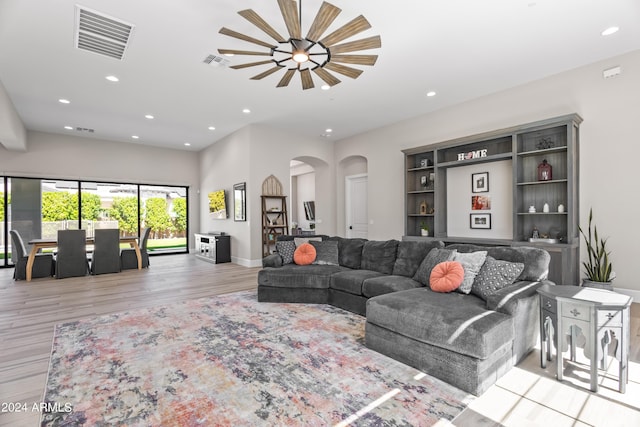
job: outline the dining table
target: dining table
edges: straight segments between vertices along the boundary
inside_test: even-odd
[[[33,265],[35,260],[36,253],[40,250],[46,248],[54,248],[58,246],[57,239],[34,239],[27,241],[31,247],[27,261],[26,270],[26,281],[31,281]],[[135,251],[139,270],[142,269],[142,257],[138,243],[138,236],[124,236],[120,238],[120,244],[129,244]],[[93,245],[95,242],[94,237],[89,237],[85,240],[87,245]]]

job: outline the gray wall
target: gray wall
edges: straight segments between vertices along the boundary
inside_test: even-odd
[[[640,283],[636,279],[637,249],[640,238],[637,216],[640,206],[637,185],[634,175],[640,156],[637,125],[640,112],[640,50],[533,82],[353,137],[336,144],[336,163],[356,154],[368,159],[369,188],[370,238],[375,239],[397,238],[403,234],[403,157],[400,150],[443,141],[571,113],[579,113],[584,119],[580,131],[580,223],[585,226],[589,209],[593,207],[595,220],[600,233],[609,237],[613,266],[618,276],[614,284],[615,288],[624,290],[640,299]],[[603,79],[602,70],[617,65],[621,66],[623,71],[621,75],[612,79]],[[345,216],[343,208],[337,216]],[[373,197],[385,193],[385,197]]]

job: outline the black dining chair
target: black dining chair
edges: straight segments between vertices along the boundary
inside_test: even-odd
[[[122,269],[138,269],[138,264],[137,257],[134,248],[126,248],[121,251],[121,261]],[[138,239],[138,242],[142,260],[142,267],[145,268],[149,267],[149,256],[147,250],[147,243],[151,228],[145,228],[142,233],[142,237]]]
[[[119,233],[119,229],[96,229],[94,233],[94,247],[91,265],[91,274],[95,275],[100,274],[121,272]]]
[[[23,241],[17,230],[10,230],[10,234],[12,239],[12,249],[11,253],[12,261],[15,267],[13,276],[14,280],[26,280],[26,268],[28,260],[28,252],[27,252]],[[50,277],[53,273],[54,267],[53,256],[50,254],[36,254],[32,270],[32,278]]]
[[[89,265],[86,253],[86,231],[82,229],[80,230],[58,230],[57,239],[57,253],[55,263],[55,276],[59,279],[69,277],[84,276],[88,273]]]

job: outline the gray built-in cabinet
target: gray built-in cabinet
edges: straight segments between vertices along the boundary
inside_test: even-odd
[[[405,240],[436,239],[451,243],[471,243],[481,245],[526,245],[544,248],[552,255],[549,278],[558,284],[579,284],[579,209],[578,196],[579,126],[582,120],[577,113],[430,145],[405,150]],[[512,191],[509,195],[492,194],[492,205],[510,208],[512,227],[511,238],[496,237],[491,228],[473,232],[471,237],[457,231],[453,236],[450,230],[461,230],[459,220],[454,224],[447,223],[454,216],[447,212],[448,199],[462,192],[471,192],[470,188],[451,188],[453,184],[447,185],[448,176],[463,166],[488,164],[494,162],[510,162],[512,170],[511,183]],[[470,198],[468,214],[492,214],[491,209],[484,211],[472,211]],[[420,237],[423,224],[429,229],[429,237]],[[470,173],[468,184],[473,185]],[[543,207],[548,204],[548,213]],[[536,212],[529,211],[532,205]],[[462,226],[471,228],[471,223]],[[494,220],[500,216],[493,214]]]

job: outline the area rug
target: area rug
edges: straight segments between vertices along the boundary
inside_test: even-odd
[[[44,401],[51,411],[42,415],[42,426],[97,426],[101,425],[148,426],[354,425],[411,426],[446,424],[465,408],[472,396],[452,386],[369,349],[364,346],[364,317],[327,305],[258,303],[255,292],[241,292],[60,324],[56,326]]]

